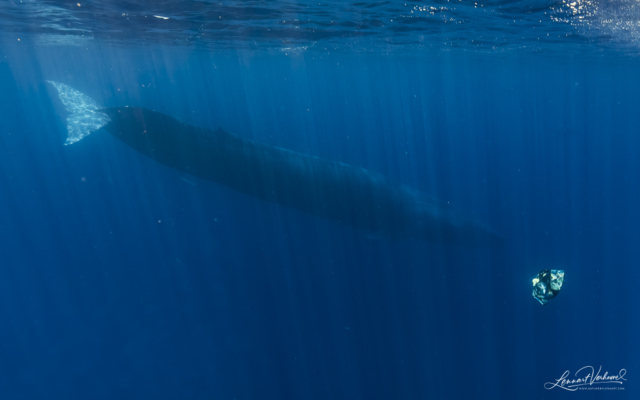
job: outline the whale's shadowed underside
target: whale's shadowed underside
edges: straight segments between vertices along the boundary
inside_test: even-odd
[[[139,152],[160,163],[193,176],[221,184],[245,194],[344,224],[365,229],[380,236],[395,238],[417,238],[435,242],[471,245],[500,243],[501,239],[492,228],[449,205],[421,195],[406,186],[396,183],[377,173],[343,163],[263,144],[237,136],[220,129],[214,131],[184,123],[171,116],[144,108],[132,107],[99,108],[90,98],[63,84],[51,82],[58,90],[62,101],[69,112],[67,145],[73,143],[101,127]]]

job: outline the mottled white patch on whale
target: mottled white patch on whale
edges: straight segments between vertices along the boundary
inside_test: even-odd
[[[66,109],[71,114],[67,118],[67,129],[68,135],[64,144],[69,145],[79,141],[93,132],[106,125],[111,119],[104,113],[97,111],[101,108],[94,100],[80,92],[64,84],[53,81],[46,81],[55,87],[59,93],[59,97]]]

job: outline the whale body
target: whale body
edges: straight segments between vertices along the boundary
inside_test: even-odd
[[[291,208],[342,224],[364,229],[378,236],[393,238],[417,238],[434,242],[473,245],[480,243],[498,243],[501,238],[492,228],[450,205],[422,195],[407,186],[397,183],[378,173],[343,163],[264,144],[232,134],[221,129],[215,130],[194,126],[162,113],[139,107],[115,107],[101,108],[88,97],[63,84],[50,82],[56,87],[65,106],[73,114],[68,117],[68,145],[101,128],[142,154],[169,167],[202,179],[218,183],[250,196]],[[77,105],[83,101],[83,108]]]

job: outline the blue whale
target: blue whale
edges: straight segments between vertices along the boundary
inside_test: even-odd
[[[421,195],[407,186],[394,182],[383,175],[351,165],[256,142],[219,129],[212,130],[188,124],[166,114],[139,107],[115,107],[101,108],[85,95],[61,83],[50,82],[56,87],[63,103],[71,114],[67,119],[68,136],[67,144],[74,143],[94,131],[101,128],[144,155],[171,168],[199,178],[218,183],[250,196],[340,223],[363,229],[378,236],[392,238],[416,238],[433,242],[471,245],[499,243],[502,239],[492,228],[449,204]]]

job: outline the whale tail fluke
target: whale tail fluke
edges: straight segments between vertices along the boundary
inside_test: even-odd
[[[110,118],[105,114],[99,111],[101,107],[91,98],[67,85],[53,81],[47,81],[57,89],[60,99],[66,109],[70,114],[67,118],[67,138],[64,144],[69,145],[77,142],[110,122]]]

